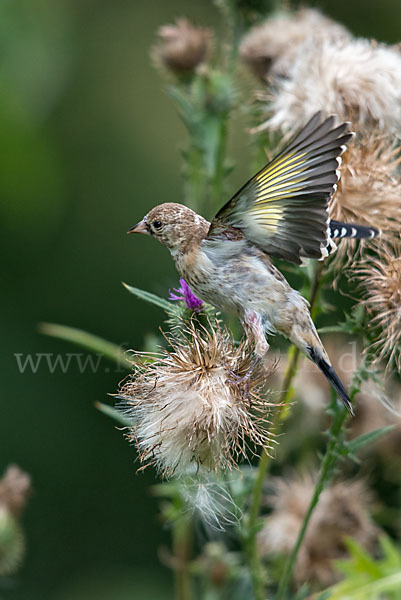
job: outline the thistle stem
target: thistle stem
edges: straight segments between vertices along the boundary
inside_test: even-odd
[[[175,596],[176,600],[191,600],[192,594],[191,579],[188,566],[191,555],[192,539],[190,523],[188,519],[184,517],[176,522],[173,527],[173,548],[176,565],[174,569],[175,581]]]
[[[215,212],[217,207],[221,204],[222,199],[224,196],[225,164],[225,159],[227,140],[227,123],[228,115],[220,115],[220,122],[217,129],[216,147],[214,149],[215,155],[215,166],[211,181],[212,195],[212,205],[210,208],[211,215]]]
[[[255,600],[265,600],[264,585],[265,583],[262,564],[260,558],[256,542],[257,526],[260,510],[262,496],[263,486],[271,461],[271,456],[263,452],[260,459],[252,493],[250,510],[249,514],[247,548],[248,562],[253,582],[255,598]],[[279,426],[283,411],[291,396],[291,383],[296,373],[297,365],[300,353],[297,347],[291,346],[289,353],[289,360],[283,381],[282,389],[280,395],[280,405],[275,412],[272,423],[272,430],[277,431]]]
[[[255,596],[255,600],[265,600],[265,594],[264,590],[265,584],[262,564],[260,558],[256,542],[257,526],[262,498],[263,484],[268,472],[271,462],[271,456],[263,452],[260,459],[251,498],[248,526],[247,551],[248,563],[252,578]],[[272,422],[272,431],[278,432],[283,414],[288,404],[292,394],[292,390],[291,386],[293,379],[296,374],[300,352],[295,346],[291,346],[289,350],[289,358],[282,385],[280,395],[279,405],[276,410]],[[316,303],[321,286],[323,267],[322,263],[317,263],[313,279],[311,283],[310,302],[310,308],[312,316],[316,313]]]

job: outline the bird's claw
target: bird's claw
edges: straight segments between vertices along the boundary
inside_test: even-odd
[[[245,397],[251,402],[250,388],[249,382],[253,372],[255,368],[262,359],[257,356],[252,362],[249,368],[245,374],[241,376],[237,374],[230,370],[229,372],[230,376],[226,381],[227,383],[241,387],[243,386],[244,390]]]

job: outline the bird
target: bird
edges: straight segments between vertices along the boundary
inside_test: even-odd
[[[323,260],[336,249],[335,239],[350,237],[356,239],[376,237],[379,233],[377,228],[329,220],[329,202],[336,190],[340,175],[338,168],[341,163],[341,157],[353,135],[348,122],[337,125],[334,116],[325,117],[319,111],[310,120],[273,159],[240,188],[238,192],[221,208],[211,222],[182,204],[169,202],[154,207],[127,233],[139,233],[152,236],[168,248],[178,271],[199,298],[224,312],[234,314],[241,320],[245,333],[254,340],[254,351],[257,360],[265,360],[270,347],[266,336],[280,333],[288,339],[319,367],[351,414],[353,410],[348,393],[332,365],[311,318],[308,301],[296,290],[292,289],[284,276],[273,263],[274,258],[284,259],[300,266],[309,259]]]

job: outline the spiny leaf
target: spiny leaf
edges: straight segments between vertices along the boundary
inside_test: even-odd
[[[380,600],[384,597],[388,600],[398,600],[401,595],[401,552],[388,537],[383,536],[380,541],[383,556],[378,559],[368,554],[356,541],[349,538],[345,542],[350,555],[350,559],[335,561],[336,566],[345,576],[344,580],[328,589],[330,600],[373,600]]]
[[[169,315],[173,315],[177,313],[177,307],[173,303],[150,292],[134,287],[122,282],[124,286],[129,292],[133,294],[137,297],[148,302],[153,304],[161,308],[166,311]]]
[[[119,346],[100,337],[76,328],[52,323],[40,323],[38,326],[39,332],[45,335],[57,338],[74,343],[89,350],[102,355],[111,360],[115,361],[118,365],[128,369],[132,368],[132,364],[123,349]]]
[[[347,443],[348,451],[354,453],[363,447],[369,444],[374,442],[394,429],[395,425],[389,425],[372,431],[365,434],[359,436],[353,440]]]
[[[113,407],[109,405],[99,402],[95,403],[96,408],[104,414],[110,417],[124,426],[131,427],[131,421],[120,412]]]

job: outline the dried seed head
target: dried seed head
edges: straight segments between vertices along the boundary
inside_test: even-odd
[[[19,517],[21,514],[31,493],[31,479],[29,475],[21,470],[17,465],[10,465],[0,481],[0,506],[4,507],[9,512],[15,517]]]
[[[294,574],[295,579],[298,584],[311,580],[327,586],[335,581],[336,576],[332,568],[332,560],[346,556],[346,549],[344,545],[344,536],[350,536],[367,549],[372,547],[379,532],[369,516],[370,495],[364,482],[360,480],[335,483],[321,493],[319,502],[312,515],[306,535],[298,556]],[[291,552],[301,527],[314,490],[315,477],[310,475],[302,478],[297,475],[289,479],[278,479],[275,488],[275,495],[269,499],[274,511],[266,519],[266,524],[258,536],[259,548],[262,555],[281,553],[287,554]]]
[[[272,117],[266,122],[266,126],[289,131],[296,129],[321,109],[327,114],[336,114],[342,120],[351,121],[355,129],[369,131],[374,127],[398,127],[401,120],[401,55],[386,45],[364,39],[344,40],[335,41],[323,39],[301,47],[288,78],[275,81],[272,100],[269,106],[269,111]]]
[[[208,55],[210,48],[212,36],[210,30],[205,28],[196,27],[190,23],[186,18],[176,19],[176,24],[165,25],[159,28],[158,33],[159,40],[153,49],[153,55],[156,61],[179,75],[194,71],[199,65],[205,61]]]
[[[240,47],[240,55],[243,60],[252,70],[255,74],[263,80],[269,75],[276,76],[288,76],[303,44],[315,42],[324,38],[333,41],[350,38],[351,34],[341,25],[326,17],[314,9],[304,8],[292,13],[282,13],[269,19],[260,25],[252,27],[242,41]]]
[[[271,436],[266,429],[269,403],[259,395],[263,383],[268,375],[261,366],[256,366],[246,386],[237,381],[248,372],[252,362],[250,349],[246,341],[236,347],[227,330],[216,323],[205,328],[193,319],[173,335],[167,336],[172,351],[163,350],[152,362],[134,364],[134,373],[121,389],[119,395],[124,401],[122,407],[127,417],[132,419],[133,427],[128,432],[128,438],[137,444],[140,460],[144,466],[154,464],[163,475],[184,474],[194,465],[205,470],[231,469],[241,457],[245,457],[249,442],[261,446],[267,451],[271,444]]]
[[[359,279],[364,293],[363,303],[372,318],[371,325],[374,329],[378,328],[378,337],[368,350],[376,355],[377,360],[387,360],[387,367],[396,366],[399,372],[401,371],[401,245],[401,238],[388,242],[377,244],[376,256],[367,256],[352,270],[352,274]]]
[[[399,231],[401,226],[401,187],[400,170],[401,155],[396,143],[377,133],[373,133],[358,140],[350,146],[342,157],[341,172],[341,177],[337,191],[330,203],[329,209],[331,218],[338,221],[377,227],[382,233],[382,237],[392,237],[394,231]],[[343,265],[345,254],[353,258],[357,243],[354,239],[341,240],[337,252],[333,257],[337,264]],[[362,240],[359,244],[360,250],[373,242],[369,240]]]

